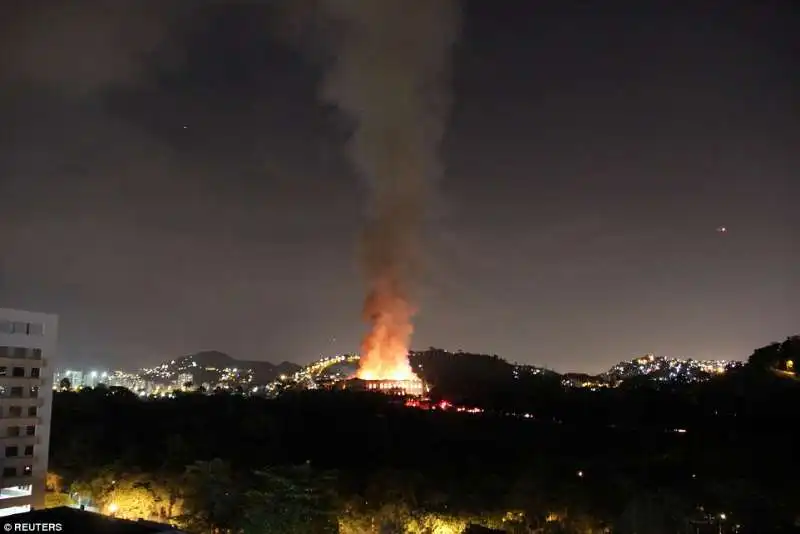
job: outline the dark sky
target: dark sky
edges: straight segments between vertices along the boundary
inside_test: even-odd
[[[800,103],[798,78],[800,15],[790,2],[584,2],[560,0],[475,1],[464,4],[464,28],[455,57],[454,110],[444,149],[447,168],[428,237],[431,245],[414,345],[494,353],[511,360],[569,370],[596,371],[643,353],[700,358],[744,358],[754,348],[799,332],[800,195]],[[0,8],[0,251],[0,304],[61,315],[61,364],[136,367],[202,349],[218,349],[239,358],[301,362],[356,349],[364,328],[360,320],[363,286],[353,257],[366,195],[342,153],[343,133],[330,110],[317,102],[320,69],[291,46],[296,13],[278,13],[269,2],[52,1],[3,2]]]

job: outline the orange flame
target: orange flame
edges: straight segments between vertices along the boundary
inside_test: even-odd
[[[371,330],[362,341],[360,363],[357,377],[366,380],[416,380],[408,358],[410,339],[413,332],[412,319],[415,310],[403,295],[397,290],[397,285],[389,283],[377,283],[365,301],[364,316],[371,324]]]

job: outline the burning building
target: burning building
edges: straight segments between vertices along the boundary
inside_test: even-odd
[[[425,395],[428,390],[427,385],[420,379],[415,377],[411,379],[397,380],[387,379],[367,380],[356,378],[347,381],[343,383],[343,388],[358,391],[366,391],[383,393],[387,395],[406,396],[420,397]]]

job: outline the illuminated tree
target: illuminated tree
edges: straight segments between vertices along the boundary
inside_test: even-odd
[[[121,518],[128,519],[148,519],[156,515],[158,510],[158,501],[154,492],[144,484],[123,482],[115,484],[111,490],[105,496],[106,501],[102,503],[106,509],[113,504],[115,510],[114,515]]]
[[[75,479],[70,486],[70,494],[75,494],[79,496],[81,500],[87,499],[96,504],[102,504],[106,502],[108,494],[112,491],[113,487],[116,482],[117,476],[113,467],[104,467]]]
[[[47,492],[45,495],[45,508],[50,508],[66,506],[72,505],[73,501],[71,497],[67,494],[63,493],[59,493]]]
[[[48,472],[46,476],[46,491],[50,492],[59,493],[63,491],[63,478],[57,474],[53,472]]]

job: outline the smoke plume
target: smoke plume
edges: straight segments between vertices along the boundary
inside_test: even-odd
[[[360,258],[365,273],[368,293],[364,307],[364,317],[371,329],[362,342],[360,377],[367,379],[407,379],[413,377],[407,357],[416,309],[414,302],[414,287],[420,264],[424,221],[432,187],[443,171],[438,152],[449,108],[449,78],[451,50],[458,33],[458,6],[456,0],[321,0],[320,6],[328,22],[332,22],[332,56],[323,86],[323,98],[338,107],[352,122],[353,128],[347,151],[356,170],[371,188],[368,218],[362,238]]]

